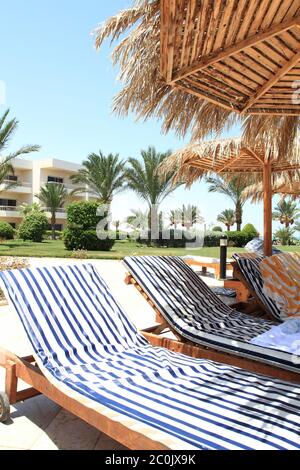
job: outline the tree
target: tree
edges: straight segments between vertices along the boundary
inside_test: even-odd
[[[136,210],[132,209],[131,214],[127,217],[126,222],[127,220],[127,225],[135,230],[143,230],[147,229],[148,223],[148,214],[140,210]]]
[[[300,216],[300,212],[296,202],[291,201],[293,200],[289,200],[281,199],[283,200],[279,201],[273,213],[273,220],[278,221],[287,228],[294,224],[295,220],[299,218]]]
[[[193,205],[189,205],[187,206],[183,205],[182,210],[182,226],[187,228],[188,230],[192,228],[195,224],[204,222],[202,216],[201,218],[200,212],[198,207]]]
[[[160,166],[165,159],[170,156],[171,152],[170,151],[163,153],[157,152],[154,147],[150,147],[146,150],[142,150],[141,153],[142,161],[135,158],[129,158],[128,163],[129,164],[126,173],[127,183],[127,187],[132,190],[142,199],[147,203],[149,210],[149,220],[151,217],[153,228],[159,228],[159,220],[158,209],[163,200],[178,188],[181,183],[172,186],[173,171],[162,178],[158,171]]]
[[[6,179],[9,174],[13,174],[14,172],[12,161],[14,158],[33,152],[38,152],[41,146],[35,145],[27,145],[29,146],[24,146],[14,152],[2,157],[0,164],[0,184],[3,185],[3,192],[17,185],[17,182],[7,182]],[[8,109],[0,118],[0,156],[6,150],[10,142],[18,127],[18,121],[14,118],[10,120],[8,119],[9,111]]]
[[[73,193],[80,193],[88,191],[93,197],[97,197],[100,203],[108,206],[108,210],[112,202],[113,197],[124,189],[125,180],[125,162],[120,160],[118,155],[109,154],[108,156],[103,155],[103,154],[100,150],[98,154],[93,153],[88,156],[87,160],[83,162],[83,169],[79,170],[79,172],[71,177],[72,183],[84,185],[73,191]]]
[[[218,216],[217,221],[224,224],[227,228],[228,231],[230,231],[232,226],[235,224],[236,220],[236,218],[234,210],[230,209],[226,209]]]
[[[68,193],[66,188],[62,184],[56,183],[48,183],[43,187],[41,187],[40,192],[36,197],[38,198],[51,214],[52,239],[55,240],[56,235],[55,232],[56,218],[56,214],[59,209],[63,207],[68,198]]]
[[[277,230],[274,235],[281,245],[284,246],[291,245],[293,241],[293,236],[295,231],[294,229],[290,227],[285,227],[287,228],[282,228]]]
[[[177,209],[175,210],[171,210],[170,213],[169,218],[171,226],[174,226],[175,230],[177,229],[177,225],[182,223],[182,211],[181,209]]]
[[[235,221],[237,225],[237,230],[241,231],[243,212],[243,207],[245,203],[250,196],[245,196],[244,191],[249,184],[246,180],[239,176],[235,176],[230,180],[226,180],[218,176],[216,177],[211,177],[207,178],[207,181],[210,185],[209,192],[217,192],[227,196],[234,202],[235,206]]]
[[[24,217],[34,212],[44,212],[40,204],[36,203],[29,204],[25,203],[19,207],[20,212]]]
[[[199,210],[197,206],[191,205],[185,206],[184,204],[181,208],[177,209],[170,212],[169,219],[172,226],[176,229],[178,224],[180,224],[184,227],[188,229],[188,230],[192,228],[195,224],[204,222]]]

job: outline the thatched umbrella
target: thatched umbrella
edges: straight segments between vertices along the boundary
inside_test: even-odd
[[[175,170],[174,183],[180,180],[186,182],[188,187],[205,175],[213,173],[231,176],[238,175],[244,178],[249,177],[252,182],[263,182],[264,218],[264,247],[265,255],[268,256],[272,254],[272,185],[280,178],[292,179],[300,181],[300,153],[298,145],[294,147],[294,151],[289,162],[281,159],[276,155],[271,153],[262,146],[250,147],[240,139],[224,139],[226,140],[204,142],[190,145],[172,155],[166,160],[161,169],[164,174]]]
[[[299,0],[260,0],[235,1],[229,0],[201,0],[139,0],[130,8],[109,19],[95,30],[97,49],[107,37],[119,41],[113,53],[113,60],[120,70],[120,76],[123,86],[114,101],[113,109],[118,114],[124,116],[132,112],[142,119],[154,117],[162,120],[164,132],[173,129],[181,136],[190,131],[193,139],[201,139],[209,134],[221,132],[231,124],[240,123],[244,128],[243,140],[250,146],[262,145],[274,154],[290,157],[299,126],[299,97],[294,85],[299,77],[299,53]],[[263,114],[242,115],[238,112],[244,102],[249,106],[251,97],[260,96],[263,90],[267,93],[264,103],[272,106],[260,108],[247,107],[246,111],[262,109]],[[185,67],[198,66],[200,61],[200,71],[194,72],[195,76],[178,80],[177,73]],[[276,108],[269,101],[274,94],[274,88],[279,94]],[[268,111],[287,110],[287,99],[289,115],[282,113],[272,115]],[[179,52],[188,48],[191,54],[178,57]],[[294,107],[290,109],[290,96],[296,96]],[[200,31],[204,42],[199,42],[195,34]],[[230,38],[233,49],[228,51],[226,45]],[[236,14],[227,17],[228,9]],[[223,50],[228,54],[225,63],[223,55]],[[231,99],[224,104],[224,96]],[[199,16],[199,12],[202,7],[204,14]],[[259,40],[255,44],[253,35]]]
[[[290,181],[288,178],[282,177],[280,178],[276,178],[272,185],[272,195],[279,195],[283,197],[288,196],[295,199],[300,197],[300,181]],[[263,184],[264,183],[261,182],[248,186],[244,192],[245,197],[252,197],[252,202],[255,203],[263,201]]]

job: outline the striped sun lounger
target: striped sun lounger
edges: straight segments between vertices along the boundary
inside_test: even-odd
[[[255,345],[251,343],[252,339],[271,329],[274,323],[262,318],[258,318],[236,311],[224,303],[180,257],[159,257],[145,256],[143,257],[126,257],[124,263],[126,268],[154,305],[164,319],[181,337],[194,343],[243,357],[251,359],[299,373],[300,369],[299,358],[295,358],[291,353]]]
[[[126,429],[148,437],[153,442],[161,442],[161,449],[300,449],[300,387],[277,380],[271,380],[231,367],[200,359],[194,359],[159,348],[153,348],[138,332],[115,299],[94,267],[88,264],[61,267],[39,268],[0,273],[6,294],[21,320],[33,348],[35,357],[44,375],[49,381],[48,392],[53,384],[59,395],[82,402],[90,412],[97,409],[100,418],[93,422],[100,425],[103,416],[111,418],[109,433],[113,435],[114,424],[122,423],[125,428],[121,440],[126,441]],[[140,448],[140,439],[130,441],[131,448]]]
[[[279,308],[273,299],[267,295],[263,288],[264,283],[260,267],[260,263],[264,260],[264,256],[248,257],[241,254],[234,254],[233,258],[237,263],[240,270],[247,283],[251,289],[256,295],[267,310],[274,319],[277,322],[281,321],[281,313]]]

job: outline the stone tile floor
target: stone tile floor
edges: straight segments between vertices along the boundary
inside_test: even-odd
[[[23,403],[19,403],[11,407],[11,419],[8,423],[0,424],[0,450],[9,449],[56,450],[60,449],[67,450],[124,450],[121,445],[61,408],[44,396],[39,396]],[[155,317],[153,311],[144,299],[133,286],[126,286],[124,282],[125,272],[122,262],[116,261],[95,260],[90,262],[96,265],[99,271],[110,287],[113,293],[133,321],[139,329],[153,325]],[[8,306],[0,307],[0,342],[1,346],[21,356],[30,354],[31,350],[20,323]],[[76,261],[52,259],[31,259],[31,266],[78,263],[82,261]],[[204,279],[209,285],[216,286],[223,285],[208,274]],[[0,390],[4,390],[4,370],[0,368]]]

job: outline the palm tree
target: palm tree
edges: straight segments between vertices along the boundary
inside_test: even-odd
[[[44,212],[40,204],[36,203],[29,204],[25,203],[19,207],[19,209],[20,213],[24,216],[26,216],[34,212]]]
[[[217,221],[222,223],[226,226],[228,231],[230,231],[232,226],[235,224],[236,220],[234,210],[230,209],[226,209],[218,216]]]
[[[290,227],[286,227],[288,228],[281,228],[277,230],[274,234],[275,238],[279,241],[279,243],[283,246],[291,245],[293,240],[293,236],[295,232],[295,229]]]
[[[187,207],[183,204],[182,211],[182,226],[187,228],[188,230],[192,228],[195,224],[203,222],[203,218],[201,217],[200,212],[198,207],[193,205],[188,205]]]
[[[136,210],[132,209],[131,214],[127,217],[126,222],[127,220],[127,225],[135,230],[144,230],[147,228],[148,222],[148,214],[140,210]]]
[[[52,239],[55,240],[56,234],[55,235],[56,215],[58,209],[62,208],[68,198],[68,193],[66,188],[62,184],[56,183],[48,183],[43,187],[41,187],[40,192],[36,197],[38,198],[51,214]]]
[[[87,160],[83,162],[83,168],[77,174],[72,176],[71,179],[75,184],[82,184],[83,186],[73,191],[73,193],[80,193],[88,191],[92,196],[96,196],[102,204],[107,205],[109,210],[109,208],[115,195],[124,189],[125,177],[125,162],[119,160],[119,155],[110,154],[107,156],[103,155],[100,150],[98,154],[93,153],[88,156]]]
[[[295,220],[299,218],[300,216],[300,212],[296,202],[291,201],[293,200],[289,200],[281,199],[283,200],[279,201],[273,213],[273,220],[278,221],[287,228],[294,224]]]
[[[250,184],[246,180],[241,177],[237,176],[234,177],[230,180],[226,180],[218,176],[216,177],[211,177],[207,178],[207,182],[211,185],[209,188],[209,192],[217,192],[221,194],[225,195],[231,198],[235,205],[235,221],[237,225],[237,231],[241,231],[243,212],[243,207],[246,201],[251,196],[246,196],[244,193],[245,188]]]
[[[129,164],[126,173],[127,183],[127,187],[131,189],[141,198],[147,203],[149,210],[149,221],[151,217],[155,229],[159,227],[159,221],[158,210],[159,206],[167,196],[169,196],[181,183],[172,186],[172,181],[173,173],[169,173],[162,179],[158,170],[164,160],[171,155],[170,151],[163,153],[157,152],[155,148],[150,146],[147,150],[142,150],[141,153],[142,161],[135,158],[129,158],[128,162]]]
[[[0,154],[2,158],[0,165],[0,184],[3,185],[3,191],[7,190],[12,187],[17,185],[17,183],[12,181],[7,183],[6,179],[9,174],[13,174],[14,172],[12,161],[14,158],[33,152],[38,152],[41,146],[35,145],[30,145],[22,147],[16,151],[5,156],[3,156],[3,153],[7,148],[10,142],[18,127],[18,121],[14,118],[10,120],[8,118],[9,112],[8,108],[0,118]]]
[[[181,209],[177,209],[175,210],[171,210],[170,213],[169,218],[171,226],[174,226],[175,230],[177,229],[177,225],[181,223],[182,221],[182,211]]]

